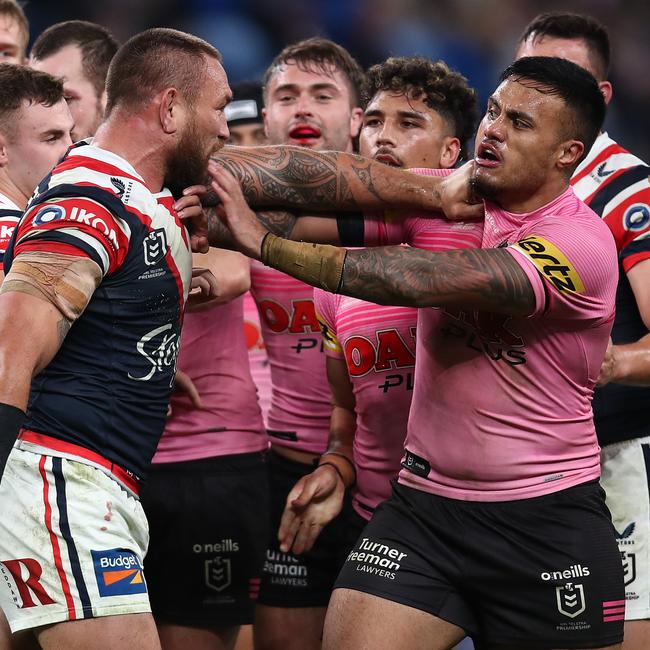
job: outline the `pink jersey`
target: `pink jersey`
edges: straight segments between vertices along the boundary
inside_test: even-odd
[[[203,312],[186,313],[182,332],[178,368],[188,374],[195,384],[202,401],[202,409],[196,409],[185,394],[173,393],[171,400],[172,413],[153,459],[154,463],[176,462],[260,451],[266,449],[268,444],[255,389],[249,369],[243,323],[243,296]]]
[[[247,292],[244,296],[244,329],[251,374],[255,385],[257,389],[258,399],[264,421],[266,423],[270,407],[272,390],[270,366],[261,330],[261,324],[257,307],[251,293]]]
[[[354,442],[354,460],[357,472],[357,478],[353,493],[353,507],[364,519],[370,519],[373,510],[391,494],[390,481],[396,478],[400,467],[413,388],[415,359],[416,308],[382,306],[346,296],[332,294],[315,288],[314,301],[322,328],[326,355],[345,361],[356,401],[357,425]]]
[[[545,206],[528,214],[510,214],[492,204],[487,204],[482,248],[504,247],[527,274],[535,294],[535,312],[527,319],[465,309],[420,309],[415,387],[400,483],[450,498],[481,501],[504,501],[538,496],[563,489],[599,477],[599,452],[592,419],[591,400],[612,325],[617,277],[616,247],[607,226],[569,190]]]
[[[325,371],[325,359],[320,331],[313,304],[313,288],[280,272],[253,260],[251,264],[251,291],[259,311],[262,331],[270,365],[272,381],[272,400],[267,422],[270,439],[272,444],[315,454],[324,453],[327,444],[331,411],[330,394]]]

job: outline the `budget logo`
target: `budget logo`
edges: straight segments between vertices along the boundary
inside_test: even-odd
[[[585,611],[586,605],[584,595],[584,588],[582,584],[565,583],[565,585],[556,587],[556,596],[558,611],[565,616],[573,619]]]
[[[142,567],[138,558],[133,552],[126,549],[111,549],[99,551],[91,550],[93,562],[100,597],[119,596],[146,593],[147,589],[143,574]]]
[[[231,563],[230,559],[225,559],[217,555],[213,560],[207,560],[205,563],[205,582],[208,587],[218,592],[220,592],[227,588],[231,583]]]
[[[144,261],[147,266],[151,266],[155,264],[166,255],[167,249],[167,242],[164,228],[159,228],[149,233],[143,242],[144,252]]]

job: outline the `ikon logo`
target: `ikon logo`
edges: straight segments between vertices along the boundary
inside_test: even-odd
[[[558,611],[562,614],[570,618],[574,618],[586,610],[586,605],[584,595],[584,588],[582,584],[567,583],[556,588],[556,596]]]
[[[217,555],[213,560],[207,560],[205,563],[205,582],[208,587],[218,592],[220,592],[227,588],[231,583],[231,563],[230,559],[225,559]]]

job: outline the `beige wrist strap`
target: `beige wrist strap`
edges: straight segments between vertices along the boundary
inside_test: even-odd
[[[316,286],[334,293],[338,293],[342,281],[344,261],[347,253],[345,249],[334,246],[291,241],[268,233],[263,240],[261,250],[261,261],[265,264],[288,274],[311,285]]]

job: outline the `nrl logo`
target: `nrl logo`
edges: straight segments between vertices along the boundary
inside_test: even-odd
[[[225,559],[217,555],[213,560],[206,560],[205,565],[205,585],[219,593],[231,585],[231,563],[230,559]]]
[[[556,587],[556,596],[558,611],[565,616],[573,619],[585,611],[586,605],[584,595],[584,588],[582,584],[565,583],[565,585]]]
[[[152,266],[162,259],[166,255],[167,249],[167,245],[166,234],[164,228],[159,228],[149,233],[143,241],[144,253],[144,260],[147,266]]]

